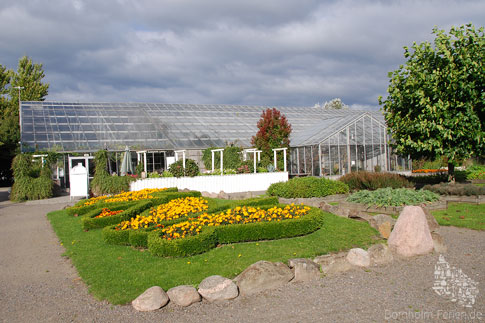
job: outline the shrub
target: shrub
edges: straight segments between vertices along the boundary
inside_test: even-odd
[[[162,173],[162,177],[174,177],[174,176],[170,171],[166,170]]]
[[[397,189],[387,188],[382,188],[374,191],[363,190],[355,193],[348,197],[346,201],[357,203],[362,203],[368,205],[375,205],[380,207],[387,206],[417,205],[422,203],[435,201],[439,199],[439,195],[427,190],[422,190],[416,191],[411,189],[401,188]]]
[[[330,180],[329,179],[312,177],[304,177],[300,178],[294,178],[286,182],[282,182],[271,184],[266,193],[271,196],[277,196],[287,198],[299,198],[322,197],[335,194],[349,193],[349,189],[348,185],[342,182]]]
[[[122,192],[126,192],[130,190],[130,182],[137,180],[130,176],[111,176],[106,174],[101,176],[95,175],[93,179],[90,184],[90,188],[94,196],[99,196],[109,194],[117,194]]]
[[[442,195],[459,195],[463,196],[464,195],[468,196],[485,195],[485,186],[478,187],[472,184],[462,184],[454,183],[456,184],[448,183],[440,183],[442,184],[428,185],[424,186],[423,189]]]
[[[236,169],[241,166],[241,154],[242,148],[235,146],[225,146],[223,153],[223,167],[230,169]],[[202,159],[204,166],[207,170],[212,170],[212,154],[211,150],[220,149],[216,147],[209,147],[203,151]],[[220,158],[219,153],[215,153],[214,160],[214,169],[220,169]]]
[[[406,178],[402,176],[397,174],[387,173],[375,173],[363,171],[359,171],[357,172],[353,172],[341,177],[339,180],[349,186],[350,190],[376,190],[376,189],[389,187],[394,188],[400,188],[404,187],[408,188],[413,187],[413,184],[409,182]]]
[[[254,162],[249,160],[245,160],[247,161],[243,161],[239,167],[236,170],[238,174],[245,173],[253,173],[254,171]]]
[[[440,173],[442,174],[437,174],[421,176],[406,176],[405,178],[412,183],[416,185],[417,184],[435,184],[443,182],[447,182],[448,178],[447,174],[445,173]]]
[[[485,165],[474,165],[469,167],[468,167],[466,171],[467,174],[466,177],[469,180],[476,179],[480,179],[484,180],[485,178]]]
[[[47,162],[44,166],[33,164],[31,155],[27,154],[18,154],[13,160],[12,165],[12,169],[14,176],[14,183],[11,190],[10,199],[14,201],[22,201],[29,200],[44,199],[52,197],[54,185],[51,176],[50,166]]]
[[[190,159],[186,159],[185,162],[185,170],[183,167],[183,161],[179,160],[171,164],[169,169],[172,174],[176,177],[180,177],[184,176],[193,177],[198,175],[199,173],[199,168],[194,160]]]

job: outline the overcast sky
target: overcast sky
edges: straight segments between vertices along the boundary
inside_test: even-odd
[[[450,27],[472,22],[476,27],[485,25],[485,1],[455,1],[449,0],[427,1],[356,1],[206,0],[64,0],[2,0],[0,4],[0,64],[15,69],[19,58],[25,54],[43,65],[50,88],[47,100],[82,102],[128,102],[207,103],[277,106],[309,106],[339,97],[347,104],[355,107],[378,108],[377,97],[385,94],[389,80],[387,74],[404,62],[403,46],[432,39],[431,31],[435,25],[448,31]]]

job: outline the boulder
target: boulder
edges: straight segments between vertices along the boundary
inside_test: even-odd
[[[424,207],[422,207],[423,210],[426,216],[427,221],[430,232],[438,232],[440,228],[440,225],[439,225],[434,217],[431,213],[428,208]]]
[[[352,248],[348,253],[346,257],[347,261],[352,265],[360,267],[366,267],[370,266],[370,258],[368,252],[360,248]]]
[[[213,193],[205,191],[203,191],[202,193],[201,191],[201,196],[203,197],[214,198],[218,198],[218,194],[217,193]]]
[[[233,299],[238,296],[238,289],[236,285],[233,281],[227,278],[218,275],[214,275],[206,278],[199,284],[198,292],[202,297],[210,302],[216,301]]]
[[[290,259],[289,264],[290,268],[293,268],[294,272],[294,281],[307,281],[317,279],[321,277],[320,266],[311,260],[306,258],[297,258],[295,259]]]
[[[294,276],[293,272],[284,263],[274,263],[266,261],[258,261],[247,268],[239,275],[234,280],[238,285],[241,295],[251,295],[265,290],[277,288],[289,282]]]
[[[320,265],[323,273],[327,275],[333,275],[348,271],[354,268],[346,259],[346,253],[337,253],[339,254],[334,254],[319,256],[314,259],[314,262]]]
[[[433,241],[434,247],[434,251],[438,253],[446,253],[447,251],[447,247],[444,241],[444,240],[440,234],[436,232],[431,232],[431,234]]]
[[[156,310],[164,306],[169,302],[169,298],[162,288],[158,286],[153,286],[148,289],[134,300],[132,301],[132,305],[135,310],[140,311],[151,311]]]
[[[404,257],[411,257],[417,255],[423,255],[433,251],[434,247],[433,240],[430,232],[425,214],[421,207],[417,206],[405,206],[400,215],[388,240],[388,244],[392,252]]]
[[[393,257],[392,253],[387,245],[383,244],[375,244],[368,249],[368,253],[370,258],[371,264],[377,265],[381,265],[389,263],[393,261]]]
[[[175,287],[168,289],[167,294],[171,302],[177,305],[185,307],[197,302],[201,301],[201,296],[193,286],[187,285],[183,285]]]
[[[218,195],[218,198],[223,199],[228,199],[230,198],[228,194],[221,190]]]
[[[397,221],[390,216],[385,214],[379,214],[374,216],[370,217],[369,221],[368,221],[371,226],[372,227],[379,231],[380,234],[383,238],[388,239],[392,230],[392,228],[395,224],[396,222]]]

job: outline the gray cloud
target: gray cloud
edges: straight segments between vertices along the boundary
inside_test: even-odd
[[[14,1],[6,0],[0,7],[0,29],[6,31],[0,34],[0,64],[15,68],[19,56],[26,55],[43,64],[48,81],[51,85],[48,100],[87,101],[135,101],[277,105],[310,105],[339,97],[348,105],[362,108],[377,107],[377,95],[385,95],[388,82],[387,73],[404,62],[402,47],[416,41],[432,40],[431,30],[435,25],[447,31],[451,26],[472,22],[478,27],[485,19],[485,3],[481,1],[359,1],[355,0],[333,1],[241,1],[208,0],[204,1],[138,1],[132,0]]]

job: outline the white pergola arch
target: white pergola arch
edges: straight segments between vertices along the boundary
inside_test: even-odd
[[[223,148],[221,149],[217,149],[211,150],[212,156],[212,172],[214,172],[215,164],[215,162],[214,157],[216,152],[220,152],[220,170],[222,175],[223,173],[223,154],[224,150]]]

